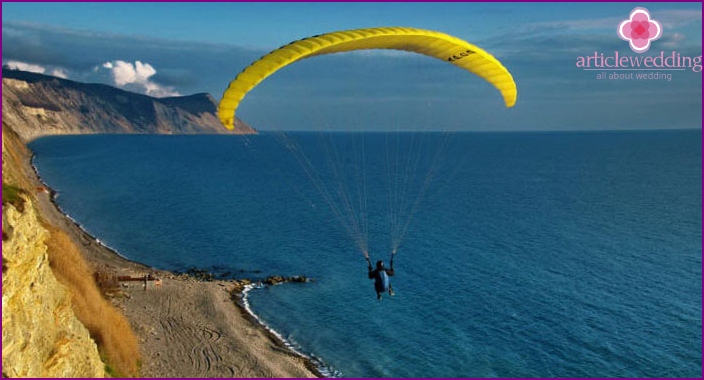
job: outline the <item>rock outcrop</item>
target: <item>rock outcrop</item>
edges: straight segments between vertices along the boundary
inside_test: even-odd
[[[284,283],[290,282],[303,283],[310,282],[313,280],[303,275],[297,276],[292,276],[286,277],[278,275],[273,275],[266,278],[263,282],[268,285],[278,285]]]
[[[3,377],[104,377],[104,366],[95,343],[84,326],[76,317],[72,309],[70,293],[56,279],[49,265],[47,249],[45,241],[49,233],[40,225],[31,199],[25,197],[23,211],[19,211],[14,205],[4,203],[2,212],[3,230],[2,255],[3,259],[2,288],[2,359]]]
[[[27,142],[42,136],[69,134],[122,134],[126,133],[147,134],[248,134],[258,133],[253,128],[238,119],[233,132],[224,128],[216,116],[217,105],[212,96],[204,93],[181,97],[157,98],[121,90],[110,86],[99,84],[86,84],[45,75],[7,69],[3,69],[2,100],[2,117],[4,123],[10,124],[23,141]]]

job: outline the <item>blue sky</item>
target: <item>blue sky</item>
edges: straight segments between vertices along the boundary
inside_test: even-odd
[[[598,53],[637,56],[616,34],[616,27],[636,6],[645,7],[663,26],[663,34],[643,56],[674,53],[689,57],[701,57],[702,3],[249,3],[3,3],[3,65],[55,75],[78,81],[104,83],[155,96],[184,95],[208,91],[218,100],[232,78],[248,64],[281,45],[303,37],[338,30],[379,26],[406,26],[436,30],[462,38],[492,53],[512,72],[520,91],[516,106],[506,110],[498,92],[478,78],[441,61],[414,54],[350,53],[304,60],[278,71],[249,93],[238,108],[238,116],[258,129],[433,129],[456,130],[584,130],[611,129],[702,128],[701,72],[652,70],[657,73],[670,75],[670,79],[620,80],[596,79],[602,71],[587,71],[576,66],[577,58]]]

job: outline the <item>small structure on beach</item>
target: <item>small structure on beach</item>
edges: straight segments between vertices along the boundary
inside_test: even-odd
[[[123,282],[143,282],[144,289],[146,290],[148,286],[149,282],[153,282],[153,286],[159,286],[163,284],[160,278],[154,277],[150,272],[150,274],[142,276],[135,277],[131,276],[118,276],[116,281]],[[127,287],[127,284],[123,284],[123,286]]]

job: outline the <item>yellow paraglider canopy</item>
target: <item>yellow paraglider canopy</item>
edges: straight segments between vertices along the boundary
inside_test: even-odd
[[[516,85],[510,73],[498,60],[482,49],[463,40],[440,32],[406,27],[380,27],[333,32],[306,38],[292,42],[269,53],[247,67],[230,83],[221,100],[218,109],[218,115],[225,128],[234,129],[235,112],[240,102],[248,92],[268,76],[283,67],[302,59],[319,55],[368,49],[389,49],[402,50],[427,55],[450,63],[475,74],[489,82],[500,91],[507,107],[512,107],[515,103],[517,95]]]

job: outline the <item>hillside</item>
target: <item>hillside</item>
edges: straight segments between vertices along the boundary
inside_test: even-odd
[[[101,359],[98,348],[88,330],[75,315],[72,306],[71,289],[58,280],[50,266],[51,257],[48,242],[51,236],[45,225],[34,190],[39,184],[28,165],[29,151],[19,140],[18,136],[3,123],[2,137],[3,179],[3,240],[2,244],[3,266],[2,284],[3,288],[2,351],[3,377],[104,377],[104,364]]]
[[[2,357],[3,377],[129,377],[298,378],[322,376],[312,361],[286,348],[285,344],[252,317],[240,303],[244,286],[237,281],[201,281],[152,268],[127,260],[101,243],[60,211],[53,201],[53,193],[41,181],[30,162],[32,153],[25,144],[38,137],[59,134],[117,133],[233,133],[224,129],[214,115],[215,103],[209,95],[158,99],[123,91],[103,85],[89,85],[41,75],[3,70],[2,160],[3,190],[3,280]],[[238,120],[236,133],[257,133]],[[147,274],[158,277],[147,286]],[[135,283],[121,278],[146,280]]]
[[[98,84],[85,84],[48,76],[18,71],[3,70],[2,148],[3,200],[3,316],[2,320],[3,344],[3,377],[72,377],[135,376],[139,375],[140,357],[138,339],[125,316],[107,299],[101,296],[102,291],[94,280],[94,273],[106,273],[105,267],[136,268],[144,270],[142,265],[127,262],[98,243],[62,214],[53,204],[50,192],[45,189],[30,164],[31,153],[25,143],[41,136],[65,134],[114,133],[160,133],[165,134],[232,133],[224,128],[215,116],[216,104],[208,94],[161,99],[141,95]],[[235,133],[257,133],[250,127],[239,121]]]
[[[102,84],[87,84],[45,75],[7,69],[3,69],[2,105],[3,111],[3,123],[11,125],[24,142],[48,135],[105,133],[110,134],[136,133],[141,134],[253,134],[257,131],[238,119],[234,131],[228,131],[221,124],[216,115],[217,103],[210,95],[204,93],[181,97],[157,98],[126,91]]]

